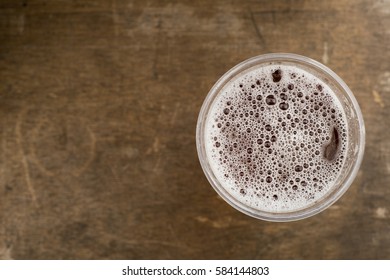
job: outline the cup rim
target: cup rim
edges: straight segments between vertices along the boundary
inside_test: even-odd
[[[280,222],[294,221],[310,217],[321,212],[329,207],[339,199],[348,189],[356,177],[363,158],[365,145],[365,128],[362,113],[359,105],[351,90],[341,78],[334,72],[326,66],[319,62],[310,58],[300,55],[289,53],[270,53],[249,58],[236,65],[224,74],[219,79],[210,90],[203,103],[198,117],[196,129],[196,142],[198,157],[202,168],[210,184],[219,195],[223,199],[234,208],[243,213],[255,218],[267,221]],[[306,65],[314,68],[321,73],[331,78],[346,94],[354,109],[359,127],[359,136],[358,151],[356,159],[351,169],[350,174],[337,190],[333,191],[322,199],[319,203],[315,203],[305,208],[289,212],[269,212],[260,210],[248,206],[234,198],[230,193],[226,191],[215,176],[209,164],[205,149],[204,132],[204,127],[208,112],[213,101],[225,84],[238,74],[256,65],[271,62],[278,62],[276,61],[287,62],[295,62],[299,65]]]

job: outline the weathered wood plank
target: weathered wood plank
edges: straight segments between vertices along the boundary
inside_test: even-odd
[[[0,13],[0,258],[31,259],[236,259],[365,259],[390,258],[390,143],[389,139],[390,73],[390,1],[248,1],[111,1],[99,0],[81,4],[77,1],[1,1]],[[306,55],[326,64],[342,77],[351,88],[361,106],[366,123],[367,141],[365,158],[357,179],[344,197],[328,210],[307,220],[283,224],[263,222],[244,216],[219,199],[205,178],[198,162],[195,145],[195,129],[198,112],[205,96],[215,81],[227,70],[244,59],[267,52],[291,52]]]

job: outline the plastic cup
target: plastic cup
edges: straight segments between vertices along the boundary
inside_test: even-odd
[[[294,54],[280,53],[272,53],[258,56],[251,58],[240,63],[224,74],[214,85],[206,97],[200,111],[197,124],[196,133],[196,140],[197,150],[201,166],[208,180],[217,193],[228,203],[233,207],[242,212],[250,216],[263,220],[279,222],[292,221],[306,218],[321,212],[333,204],[345,193],[352,183],[357,174],[363,158],[365,143],[365,128],[362,114],[358,104],[352,92],[342,79],[330,69],[322,64],[316,61],[306,57]],[[341,171],[332,188],[325,194],[317,200],[309,204],[304,208],[291,211],[268,212],[251,207],[233,197],[226,189],[222,182],[217,179],[211,167],[206,153],[205,142],[205,126],[210,109],[216,97],[220,94],[222,89],[230,80],[244,72],[254,68],[260,67],[271,64],[293,65],[309,72],[331,88],[341,104],[346,116],[347,124],[347,157]]]

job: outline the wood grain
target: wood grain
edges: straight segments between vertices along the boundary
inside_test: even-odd
[[[156,1],[63,1],[19,1],[3,0],[0,6],[0,258],[29,259],[390,259],[390,143],[389,139],[390,73],[390,2],[386,0],[356,1],[347,0],[315,1]],[[363,111],[367,134],[366,154],[360,172],[350,189],[336,204],[317,216],[302,221],[279,224],[259,221],[241,214],[222,201],[208,183],[199,165],[195,144],[195,128],[199,109],[208,91],[219,77],[238,62],[250,57],[269,52],[290,52],[305,55],[324,63],[341,76],[353,91]]]

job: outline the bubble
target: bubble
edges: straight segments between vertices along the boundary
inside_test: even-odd
[[[279,69],[278,69],[272,73],[273,82],[277,83],[278,82],[281,80],[282,76],[282,71]]]
[[[226,107],[223,111],[225,115],[228,115],[230,110],[227,108]]]
[[[276,103],[276,99],[274,95],[268,95],[266,98],[266,103],[269,105],[275,105]]]
[[[279,108],[283,110],[287,110],[289,107],[288,103],[283,102],[279,104]]]
[[[300,165],[296,165],[295,167],[295,171],[297,172],[301,172],[303,169],[304,168]]]
[[[333,128],[331,137],[330,142],[326,146],[324,150],[324,158],[330,161],[334,159],[338,150],[339,150],[340,140],[338,130],[335,128]]]

